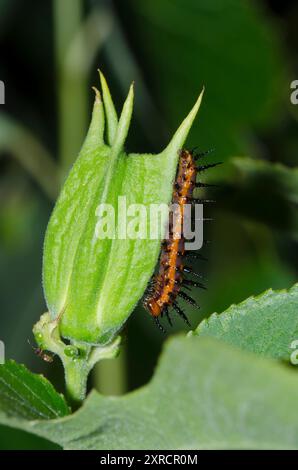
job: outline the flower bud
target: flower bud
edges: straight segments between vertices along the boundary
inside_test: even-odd
[[[119,224],[119,195],[128,208],[133,204],[141,204],[149,215],[150,204],[169,204],[172,196],[172,186],[181,149],[200,105],[202,94],[164,151],[156,155],[146,154],[126,154],[124,147],[132,116],[134,92],[132,84],[125,102],[119,120],[105,79],[101,73],[102,98],[97,90],[90,127],[79,156],[70,172],[55,206],[47,228],[44,246],[43,267],[43,284],[49,315],[43,318],[57,325],[60,339],[65,338],[74,346],[81,342],[89,347],[109,345],[126,321],[144,292],[156,265],[163,235],[152,240],[147,232],[144,237],[130,238]],[[98,221],[102,206],[114,209],[115,217],[107,237],[102,236],[102,227]],[[64,349],[63,354],[70,358],[78,357],[76,349]],[[42,335],[42,328],[37,324],[35,331]]]

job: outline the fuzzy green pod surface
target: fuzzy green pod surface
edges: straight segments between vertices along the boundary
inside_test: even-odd
[[[102,94],[97,89],[90,127],[80,153],[65,182],[50,219],[45,236],[43,263],[43,284],[48,310],[34,326],[33,331],[39,347],[51,351],[60,356],[64,366],[67,386],[73,399],[82,400],[85,394],[87,376],[94,364],[102,358],[113,357],[118,353],[120,340],[118,334],[144,292],[156,265],[164,232],[163,228],[152,237],[151,208],[166,205],[167,211],[160,214],[160,226],[165,227],[180,150],[184,143],[201,103],[202,93],[166,148],[160,154],[127,154],[124,147],[132,118],[134,90],[131,86],[119,120],[105,78],[100,73]],[[139,214],[146,211],[146,217],[141,232]]]
[[[123,107],[119,122],[105,78],[101,75],[103,102],[97,90],[91,124],[81,151],[65,183],[52,214],[45,237],[43,266],[43,286],[50,315],[53,320],[61,316],[59,326],[61,336],[73,340],[95,345],[108,343],[119,330],[142,295],[155,267],[160,249],[160,239],[131,239],[120,233],[117,223],[117,210],[124,211],[123,206],[119,208],[119,200],[128,207],[132,204],[140,204],[146,209],[152,204],[170,203],[175,175],[179,154],[201,102],[201,95],[191,112],[182,124],[165,150],[158,155],[125,153],[124,146],[130,124],[133,107],[133,84]],[[106,203],[116,210],[114,232],[105,238],[98,237],[98,206]]]

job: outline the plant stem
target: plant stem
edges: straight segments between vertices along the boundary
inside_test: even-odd
[[[66,387],[66,394],[69,402],[72,406],[73,410],[74,409],[78,408],[86,396],[87,382],[89,371],[86,362],[79,359],[77,360],[72,360],[70,359],[64,362],[65,379]]]
[[[77,408],[85,398],[87,387],[87,381],[89,373],[96,363],[102,360],[115,358],[118,354],[121,340],[119,336],[118,336],[109,344],[101,346],[94,346],[91,348],[86,348],[76,345],[79,351],[81,348],[82,356],[76,357],[69,357],[63,352],[60,356],[64,366],[66,389],[68,398],[73,408]]]
[[[41,316],[40,320],[33,326],[33,332],[37,343],[40,348],[52,352],[60,357],[64,367],[66,388],[68,398],[73,408],[77,408],[84,399],[86,395],[88,375],[97,362],[102,360],[115,358],[119,352],[121,340],[121,336],[116,336],[113,341],[107,344],[91,346],[81,343],[71,342],[71,344],[65,344],[60,336],[59,328],[59,324],[57,320],[52,320],[48,312]]]
[[[101,361],[97,363],[94,369],[93,378],[93,384],[96,390],[98,390],[101,394],[106,395],[122,395],[126,392],[127,388],[126,369],[126,360],[127,358],[126,353],[125,346],[122,346],[121,350],[121,354],[116,358],[109,361]]]
[[[56,65],[58,78],[58,83],[59,129],[59,139],[60,159],[62,170],[62,177],[68,171],[76,156],[82,143],[86,132],[88,107],[87,90],[87,80],[85,71],[83,65],[84,61],[85,39],[84,34],[77,35],[81,25],[83,14],[83,4],[82,0],[54,0],[54,24]]]

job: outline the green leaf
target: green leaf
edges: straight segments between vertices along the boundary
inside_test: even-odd
[[[228,182],[234,182],[238,181],[238,185],[243,185],[250,186],[254,181],[258,180],[266,184],[266,188],[272,185],[272,191],[274,191],[285,198],[289,203],[298,204],[298,167],[290,168],[280,163],[272,163],[267,161],[254,159],[247,157],[234,157],[227,165],[228,170],[230,173],[226,180]]]
[[[104,397],[93,391],[80,410],[69,417],[47,422],[10,420],[0,415],[0,423],[26,430],[55,442],[67,449],[210,449],[273,449],[298,448],[298,416],[296,411],[298,378],[297,374],[274,361],[257,357],[210,338],[186,338],[179,337],[168,341],[154,378],[148,386],[122,397]]]
[[[226,210],[257,221],[287,234],[296,239],[298,231],[298,168],[289,168],[279,163],[275,163],[244,157],[233,157],[228,164],[224,165],[223,171],[216,178],[216,182],[222,181],[218,196],[218,199]],[[214,182],[211,172],[207,181]]]
[[[208,336],[215,337],[230,344],[255,353],[274,358],[289,361],[292,351],[291,344],[294,340],[298,340],[298,283],[288,290],[273,291],[271,289],[256,297],[251,297],[239,304],[230,306],[225,312],[220,314],[214,313],[207,319],[203,321],[191,335]]]
[[[213,312],[222,312],[232,303],[237,303],[253,294],[259,294],[269,288],[277,289],[293,285],[297,280],[297,276],[289,264],[289,256],[285,253],[290,253],[290,249],[285,239],[285,235],[297,241],[298,227],[298,170],[284,165],[242,156],[233,158],[221,166],[221,172],[214,176],[212,171],[205,175],[208,183],[219,185],[215,192],[208,194],[218,202],[212,212],[216,223],[210,236],[212,243],[211,265],[207,265],[208,291],[203,300],[204,310],[204,316]],[[196,269],[202,269],[198,264]]]
[[[69,413],[69,409],[62,394],[57,393],[51,383],[46,380],[43,376],[31,373],[24,365],[18,364],[11,360],[0,366],[0,411],[8,417],[31,420],[36,419],[51,419],[65,416]]]

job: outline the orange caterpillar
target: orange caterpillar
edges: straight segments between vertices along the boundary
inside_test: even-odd
[[[199,200],[192,197],[194,189],[198,187],[204,187],[211,186],[203,183],[196,182],[197,173],[205,170],[218,164],[218,163],[213,164],[196,166],[196,160],[210,152],[195,154],[193,151],[181,150],[176,179],[174,183],[173,190],[172,204],[175,204],[178,209],[175,219],[170,212],[169,229],[169,238],[163,241],[161,253],[159,271],[153,278],[143,302],[144,308],[151,314],[159,328],[164,331],[159,319],[165,314],[171,326],[172,324],[168,309],[172,306],[189,326],[191,326],[184,312],[177,302],[177,297],[179,296],[192,305],[199,308],[196,302],[187,294],[181,288],[189,289],[190,286],[205,288],[202,283],[185,278],[185,273],[189,273],[199,277],[202,277],[185,264],[183,259],[191,253],[192,257],[203,259],[201,255],[190,252],[185,252],[185,241],[183,235],[183,229],[180,237],[178,236],[183,226],[183,205],[198,202],[204,202],[204,200]]]

